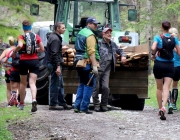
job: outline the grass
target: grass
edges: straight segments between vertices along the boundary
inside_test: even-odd
[[[6,101],[6,89],[5,91],[6,87],[5,85],[1,85],[0,83],[0,102],[4,101],[5,99]]]
[[[148,97],[151,99],[147,99],[146,98],[145,103],[147,106],[151,106],[157,108],[158,106],[156,98],[156,85],[155,80],[153,74],[151,74],[148,78]]]
[[[9,108],[3,107],[5,106],[0,106],[0,140],[13,140],[13,135],[9,132],[7,128],[9,124],[13,124],[13,123],[23,119],[31,117],[30,116],[30,105],[26,105],[25,109],[22,111],[18,110],[18,108],[13,106],[14,107]],[[6,89],[5,85],[0,85],[0,102],[6,101]]]

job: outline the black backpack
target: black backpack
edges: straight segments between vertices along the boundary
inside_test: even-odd
[[[158,56],[160,56],[160,57],[165,59],[172,60],[174,56],[173,54],[173,50],[175,47],[175,40],[173,36],[167,37],[161,34],[160,36],[162,40],[162,48],[160,49],[158,49]]]
[[[24,36],[24,40],[26,44],[25,51],[25,53],[30,54],[32,54],[36,52],[36,34],[31,32],[27,32],[29,33],[25,33]]]
[[[11,65],[15,68],[19,69],[19,64],[20,54],[18,53],[16,53],[16,55],[12,61],[12,64]]]

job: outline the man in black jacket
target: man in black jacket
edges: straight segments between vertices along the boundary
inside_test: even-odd
[[[71,106],[67,105],[64,96],[63,80],[62,73],[62,65],[63,61],[62,52],[62,38],[60,35],[64,33],[66,29],[64,23],[60,22],[58,22],[54,24],[55,33],[54,31],[50,36],[49,36],[47,44],[47,62],[49,71],[51,75],[50,82],[50,87],[49,85],[50,90],[49,103],[49,110],[58,110],[67,109],[71,109]]]

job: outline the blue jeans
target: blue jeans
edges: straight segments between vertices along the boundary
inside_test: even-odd
[[[87,86],[87,84],[89,80],[92,75],[90,72],[92,71],[91,66],[89,65],[87,65],[86,68],[77,68],[78,75],[80,83],[80,85],[78,87],[76,95],[76,99],[74,104],[74,108],[75,108],[81,111],[86,111],[84,112],[88,111],[90,100],[91,96],[93,92],[93,90],[96,84],[96,76],[94,76],[89,86]]]
[[[52,106],[60,105],[62,106],[66,104],[66,99],[65,101],[64,94],[63,79],[62,72],[60,76],[57,76],[57,74],[55,72],[57,68],[58,67],[50,63],[48,63],[48,69],[50,73],[50,77],[49,90],[49,105]],[[62,71],[62,66],[60,66],[61,68],[61,73]]]

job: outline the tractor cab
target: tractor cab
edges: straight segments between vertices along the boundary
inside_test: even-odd
[[[134,46],[138,45],[138,38],[139,38],[137,33],[126,32],[122,32],[121,30],[120,15],[120,6],[132,6],[136,7],[134,5],[122,4],[119,3],[118,0],[38,0],[41,1],[49,2],[55,5],[54,17],[54,21],[56,22],[60,21],[65,23],[67,29],[63,36],[63,40],[68,44],[74,44],[76,39],[76,36],[80,30],[86,26],[86,21],[88,17],[95,17],[101,23],[98,27],[98,29],[96,32],[97,37],[100,39],[102,38],[102,35],[101,35],[103,28],[107,27],[112,28],[113,32],[112,33],[112,40],[118,44],[120,44],[124,46]],[[137,14],[135,8],[128,10],[128,20],[133,21],[137,20],[136,19]],[[33,7],[37,9],[38,5],[33,5],[31,8],[31,14],[37,15],[34,11],[40,11],[38,10],[33,10]],[[72,27],[67,28],[70,23]]]

